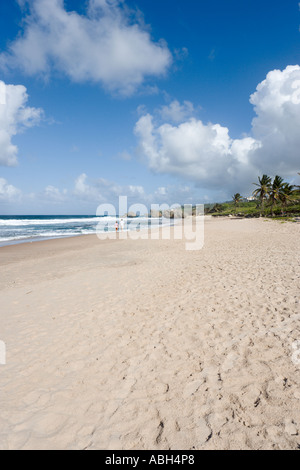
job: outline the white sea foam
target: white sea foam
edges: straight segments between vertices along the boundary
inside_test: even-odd
[[[0,219],[0,226],[26,226],[31,225],[29,226],[42,225],[57,225],[61,224],[88,223],[93,223],[97,224],[103,218],[98,218],[94,218],[62,219],[7,219],[9,220],[4,219]],[[116,220],[112,217],[108,217],[104,219],[108,221],[111,220]]]
[[[74,232],[68,231],[70,232],[62,231],[56,231],[40,232],[32,233],[25,235],[14,236],[8,237],[0,237],[0,243],[13,241],[24,240],[36,239],[47,238],[55,238],[72,237],[82,235],[87,235],[95,233],[95,230],[83,230],[81,231]]]
[[[72,237],[82,235],[95,234],[96,232],[110,232],[115,230],[115,225],[116,217],[108,216],[104,217],[93,217],[53,218],[49,217],[45,218],[36,217],[28,218],[0,218],[0,244],[3,245],[10,243],[44,239]],[[159,218],[148,219],[147,217],[129,218],[127,219],[124,217],[125,224],[124,231],[134,231],[138,228],[142,230],[161,225],[165,225],[166,221]]]
[[[35,218],[29,219],[0,219],[0,226],[21,226],[50,225],[58,225],[73,224],[78,223],[85,224],[89,223],[96,224],[100,222],[115,222],[116,218],[117,217],[107,216],[105,217],[82,218],[78,218],[70,219],[72,218],[60,219],[33,219]],[[145,221],[149,219],[145,217],[140,217],[137,219],[140,221]],[[133,220],[138,220],[133,217],[133,219],[127,219],[128,221]],[[160,219],[151,218],[152,221]]]

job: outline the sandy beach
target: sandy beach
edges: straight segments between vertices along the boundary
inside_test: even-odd
[[[74,238],[23,244],[0,248],[0,291],[1,305],[0,338],[6,345],[6,365],[0,365],[0,449],[123,449],[127,450],[260,449],[300,449],[300,365],[295,344],[300,340],[300,310],[299,299],[300,277],[300,224],[257,219],[208,219],[205,223],[205,245],[201,251],[186,251],[184,240],[99,240],[93,235]]]

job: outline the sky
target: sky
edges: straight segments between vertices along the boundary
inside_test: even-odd
[[[98,205],[104,203],[117,204],[118,196],[128,196],[128,204],[197,204],[228,200],[237,192],[250,197],[259,175],[266,173],[272,176],[279,174],[291,183],[299,184],[300,158],[300,69],[299,44],[300,5],[299,1],[217,0],[12,0],[0,2],[0,214],[95,214]]]

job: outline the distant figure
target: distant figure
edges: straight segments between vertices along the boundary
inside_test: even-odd
[[[124,219],[121,219],[120,222],[120,226],[122,232],[124,229]]]
[[[116,232],[118,232],[119,228],[119,225],[117,221],[116,220],[115,227]]]

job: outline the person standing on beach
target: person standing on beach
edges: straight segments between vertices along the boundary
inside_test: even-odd
[[[124,228],[124,219],[121,219],[120,224],[121,231],[123,232]]]
[[[116,232],[118,232],[119,228],[118,220],[117,222],[116,220],[115,227]]]

